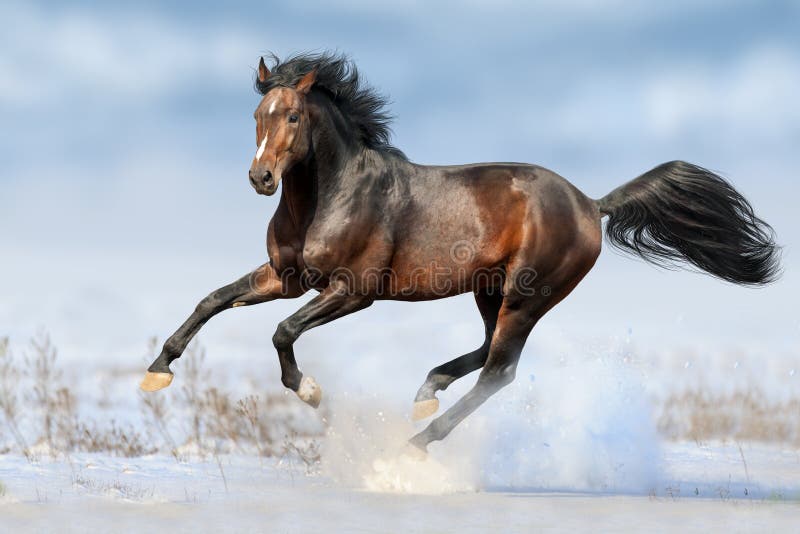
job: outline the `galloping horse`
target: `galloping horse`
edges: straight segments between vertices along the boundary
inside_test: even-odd
[[[562,177],[542,167],[518,163],[488,163],[454,166],[423,166],[410,161],[390,143],[389,119],[384,98],[361,82],[356,68],[344,55],[306,54],[275,62],[271,71],[260,58],[255,86],[262,98],[255,112],[257,150],[249,172],[249,182],[258,194],[273,195],[283,183],[279,205],[269,224],[267,238],[268,263],[202,299],[186,322],[168,339],[140,385],[146,392],[160,389],[172,383],[171,362],[181,356],[189,341],[211,317],[227,309],[300,296],[311,289],[320,293],[277,326],[273,339],[280,363],[282,383],[314,408],[321,402],[321,387],[298,369],[292,345],[305,331],[370,306],[376,300],[430,300],[472,291],[485,326],[485,340],[479,348],[432,369],[416,395],[413,416],[419,420],[438,411],[437,393],[468,373],[481,369],[476,385],[410,441],[424,451],[430,442],[443,439],[455,426],[501,388],[512,382],[524,343],[538,319],[570,293],[593,266],[602,248],[601,219],[607,215],[606,236],[612,245],[663,266],[679,259],[726,281],[744,285],[762,285],[777,278],[780,258],[771,227],[754,215],[751,205],[726,180],[699,166],[680,161],[662,164],[598,200],[590,199]]]

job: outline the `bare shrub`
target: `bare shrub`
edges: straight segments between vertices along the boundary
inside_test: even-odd
[[[266,440],[268,446],[271,442],[269,434],[263,426],[259,414],[259,397],[255,395],[251,395],[237,401],[237,412],[240,417],[247,421],[248,436],[258,449],[259,456],[267,456],[267,450],[262,442]]]
[[[74,430],[75,442],[72,449],[84,452],[97,452],[108,453],[116,456],[131,457],[136,457],[155,453],[157,449],[151,445],[146,444],[141,434],[132,427],[120,428],[112,418],[108,427],[99,426],[95,423],[88,424],[80,421]]]
[[[670,439],[687,439],[699,442],[712,439],[723,440],[792,443],[800,443],[800,399],[793,399],[783,402],[770,401],[760,389],[751,389],[744,392],[736,392],[729,394],[712,394],[697,390],[690,390],[667,397],[661,405],[661,414],[657,422],[658,429],[662,435]]]
[[[32,389],[27,399],[34,412],[38,414],[41,433],[35,443],[46,443],[49,454],[54,456],[60,453],[68,454],[72,452],[91,452],[98,449],[91,443],[99,439],[108,444],[114,443],[113,439],[100,437],[111,435],[119,431],[112,425],[111,430],[99,430],[95,424],[91,425],[98,436],[88,440],[87,434],[89,426],[80,420],[78,413],[77,398],[63,383],[63,371],[57,367],[57,350],[46,333],[40,332],[30,342],[30,352],[26,355],[24,375],[32,382]],[[125,453],[114,449],[106,449],[112,453]]]
[[[205,350],[196,339],[186,350],[182,374],[182,383],[178,400],[186,409],[190,419],[191,429],[189,440],[195,443],[199,451],[203,449],[204,424],[206,417],[206,405],[203,384],[208,382],[211,373],[204,367],[206,355]]]
[[[55,410],[59,408],[59,400],[64,399],[64,394],[59,392],[62,388],[61,384],[62,372],[55,367],[57,351],[46,333],[40,331],[30,342],[30,352],[26,353],[25,360],[25,375],[32,381],[32,390],[26,398],[40,418],[41,435],[38,441],[46,443],[51,451],[57,450],[55,439],[56,415]],[[71,410],[71,403],[66,408]]]
[[[132,425],[121,426],[112,418],[104,423],[81,416],[77,398],[64,383],[63,372],[58,366],[57,350],[46,333],[39,333],[31,340],[21,367],[14,358],[7,339],[0,339],[0,413],[16,449],[31,458],[31,443],[44,446],[50,455],[68,455],[74,452],[104,453],[129,457],[155,453],[167,449],[179,462],[188,454],[213,455],[224,480],[225,476],[219,456],[234,449],[247,453],[253,452],[261,456],[289,456],[299,458],[310,472],[319,461],[318,438],[325,432],[321,412],[310,416],[307,408],[292,396],[270,393],[250,395],[238,400],[222,389],[208,386],[211,374],[205,367],[205,350],[195,342],[187,352],[181,375],[181,387],[173,391],[140,394],[140,411],[147,431],[144,435]],[[98,402],[97,408],[104,409],[113,405],[109,387]],[[147,359],[153,356],[159,345],[154,337],[149,341]],[[175,419],[189,421],[184,433],[173,428]],[[20,414],[31,414],[23,429]]]
[[[205,367],[206,351],[195,341],[187,350],[181,371],[181,388],[172,393],[172,405],[177,416],[168,411],[169,392],[140,395],[143,414],[150,427],[160,434],[178,459],[182,451],[190,451],[194,454],[214,456],[219,464],[218,456],[233,449],[245,452],[254,452],[262,457],[290,454],[305,455],[313,463],[313,453],[307,444],[313,439],[321,436],[324,429],[320,423],[317,431],[308,431],[309,424],[301,425],[295,418],[297,400],[280,394],[249,395],[234,401],[229,393],[215,386],[208,386],[212,373]],[[182,440],[173,439],[169,424],[177,418],[184,418],[190,422]],[[155,351],[157,343],[151,341],[150,350]]]
[[[285,437],[284,444],[284,455],[293,454],[303,462],[307,474],[312,474],[317,472],[321,461],[320,444],[316,439],[305,439],[294,431],[292,434]]]
[[[139,391],[140,406],[144,422],[150,430],[152,440],[157,434],[168,447],[171,454],[177,458],[177,444],[169,429],[169,414],[167,403],[166,396],[162,394],[152,394]],[[158,346],[158,339],[152,336],[148,341],[148,348],[145,357],[145,361],[153,358]]]
[[[55,392],[55,396],[51,406],[52,418],[54,426],[54,438],[55,450],[67,452],[80,450],[80,435],[78,431],[81,425],[78,415],[77,408],[77,400],[68,388],[64,387],[60,387]]]
[[[88,477],[81,473],[73,475],[72,480],[73,486],[91,494],[116,496],[131,500],[138,500],[152,499],[155,493],[155,488],[151,487],[124,483],[117,479],[112,481],[104,481]]]
[[[205,430],[210,437],[217,439],[228,439],[235,447],[240,447],[241,437],[247,433],[246,425],[239,414],[237,404],[231,401],[230,396],[214,387],[205,390],[203,397],[203,405],[205,417]]]
[[[0,411],[4,418],[6,425],[20,451],[30,460],[31,456],[27,443],[20,429],[19,418],[19,400],[18,389],[22,373],[15,360],[9,347],[9,338],[0,338]]]

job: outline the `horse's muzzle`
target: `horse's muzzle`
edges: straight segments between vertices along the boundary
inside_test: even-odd
[[[260,175],[250,170],[249,175],[249,179],[251,184],[257,193],[268,196],[274,194],[277,189],[278,182],[274,177],[271,171],[267,170],[260,174]]]

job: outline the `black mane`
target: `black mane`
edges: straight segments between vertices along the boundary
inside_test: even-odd
[[[277,56],[272,55],[273,64],[270,75],[263,84],[256,76],[255,87],[262,96],[277,86],[294,87],[305,74],[316,68],[317,72],[314,89],[325,91],[334,103],[351,122],[358,134],[361,142],[369,148],[389,152],[405,158],[402,152],[390,143],[391,132],[390,125],[392,117],[386,110],[387,98],[362,82],[355,64],[345,55],[325,52],[317,54],[309,53],[291,56],[282,61]]]

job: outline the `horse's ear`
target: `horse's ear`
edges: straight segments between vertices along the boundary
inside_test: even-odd
[[[311,88],[316,81],[317,72],[316,68],[315,68],[300,79],[295,88],[299,92],[302,94],[308,94]]]
[[[270,72],[265,63],[263,57],[260,57],[258,68],[258,79],[260,83],[264,83],[270,75]]]

